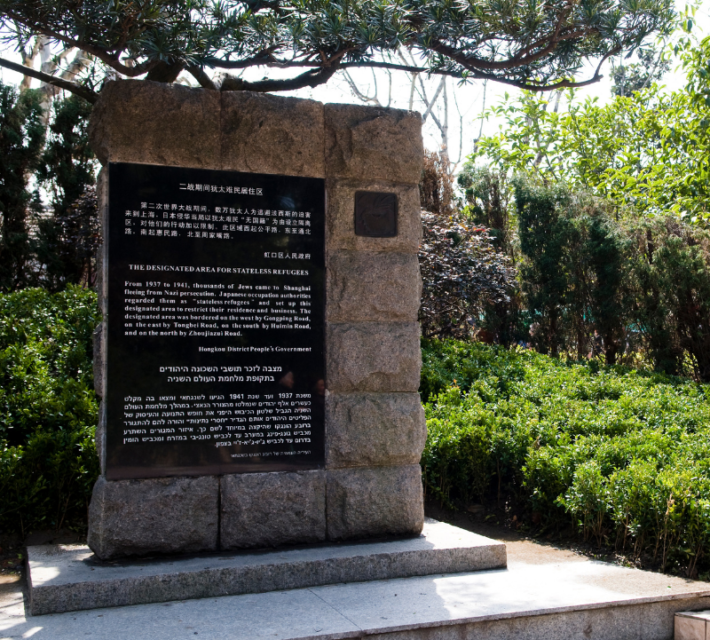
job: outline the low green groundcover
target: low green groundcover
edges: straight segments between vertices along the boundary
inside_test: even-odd
[[[29,530],[85,526],[87,507],[92,487],[98,473],[98,461],[93,443],[98,411],[97,399],[93,389],[92,356],[92,333],[100,318],[95,293],[73,285],[62,293],[50,294],[40,289],[29,289],[14,293],[0,295],[0,532],[26,534]]]
[[[624,367],[599,367],[596,362],[573,364],[525,350],[507,350],[478,343],[424,341],[422,391],[427,419],[428,437],[422,462],[427,493],[452,506],[478,502],[513,505],[527,522],[549,529],[562,529],[574,525],[589,541],[608,544],[633,555],[654,559],[659,567],[693,575],[710,569],[710,388],[684,379],[635,371]]]

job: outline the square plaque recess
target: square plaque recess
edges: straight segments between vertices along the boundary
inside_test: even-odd
[[[324,465],[324,303],[325,297],[324,180],[308,178],[116,163],[109,165],[107,407],[106,476],[109,480],[168,476],[313,469]]]
[[[383,238],[397,236],[397,223],[398,207],[397,194],[389,193],[362,191],[356,191],[355,196],[355,233],[359,236]]]

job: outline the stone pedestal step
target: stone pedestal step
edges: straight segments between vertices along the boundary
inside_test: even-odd
[[[673,640],[677,612],[710,611],[710,584],[593,561],[550,547],[524,541],[508,543],[508,568],[493,570],[318,586],[309,588],[70,612],[30,617],[19,584],[11,594],[0,589],[0,639],[27,638],[34,640],[195,640],[657,640]],[[140,596],[140,585],[136,584],[136,596]]]
[[[421,535],[416,538],[348,544],[327,545],[260,552],[247,552],[178,558],[99,562],[87,546],[37,546],[28,548],[28,577],[31,615],[39,615],[80,610],[285,590],[339,583],[346,583],[504,568],[506,564],[506,544],[445,524],[428,519]]]

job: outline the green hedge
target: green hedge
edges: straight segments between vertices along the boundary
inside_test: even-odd
[[[594,362],[575,365],[529,351],[504,349],[476,343],[424,341],[422,391],[427,418],[428,438],[422,462],[427,492],[452,507],[473,502],[513,506],[525,520],[549,529],[563,529],[572,524],[590,541],[609,544],[629,553],[652,558],[661,568],[694,573],[710,568],[710,388],[687,380],[619,367],[600,367]]]
[[[574,526],[591,541],[606,542],[637,555],[649,554],[664,568],[690,573],[710,569],[710,388],[682,379],[595,364],[570,364],[528,351],[511,351],[478,343],[423,341],[422,388],[429,433],[422,461],[427,492],[451,506],[477,502],[513,506],[520,516],[549,530]],[[92,388],[91,335],[99,319],[95,293],[73,286],[60,294],[34,289],[0,296],[0,531],[22,533],[41,528],[84,527],[92,485],[99,472],[93,437],[99,407]]]
[[[0,532],[26,534],[29,530],[85,526],[86,510],[92,487],[98,473],[98,462],[94,445],[94,433],[99,406],[93,388],[92,357],[92,333],[100,318],[94,292],[72,285],[62,293],[50,294],[40,288],[0,295],[0,493]]]

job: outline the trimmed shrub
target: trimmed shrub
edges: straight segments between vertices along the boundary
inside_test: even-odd
[[[600,367],[597,363],[567,363],[535,352],[452,341],[423,341],[422,391],[429,433],[422,461],[427,493],[454,508],[474,501],[513,507],[525,521],[541,525],[544,530],[563,530],[573,526],[588,541],[608,544],[633,555],[650,557],[659,567],[693,575],[710,567],[710,388],[685,379],[643,372],[619,366]]]

